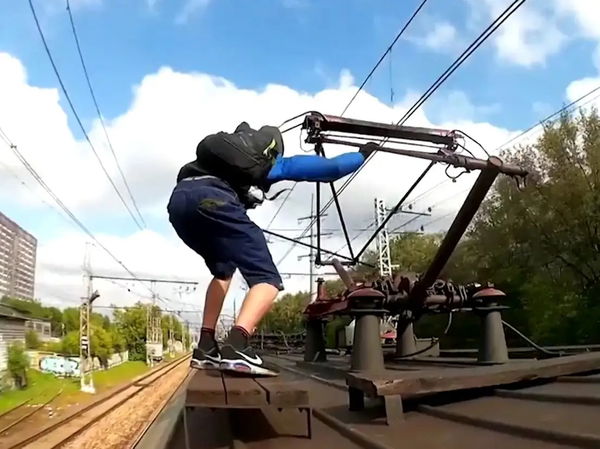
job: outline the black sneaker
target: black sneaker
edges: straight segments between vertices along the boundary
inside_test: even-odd
[[[217,346],[213,346],[211,349],[206,351],[196,347],[193,351],[192,359],[190,365],[192,368],[204,370],[211,369],[218,369],[221,360],[221,356],[219,350]]]
[[[261,358],[257,355],[252,347],[248,346],[241,350],[237,350],[231,344],[226,344],[221,347],[221,361],[219,367],[220,370],[242,374],[262,376],[278,376],[277,372],[265,367]]]

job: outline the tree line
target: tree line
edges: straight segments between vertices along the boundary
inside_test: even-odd
[[[106,366],[108,359],[112,354],[129,350],[129,360],[146,360],[146,354],[145,344],[146,340],[147,315],[149,311],[149,305],[138,302],[133,306],[125,308],[114,308],[112,318],[93,311],[90,318],[90,343],[92,356],[97,357],[102,365]],[[36,332],[29,330],[26,334],[26,348],[31,349],[41,349],[62,354],[78,356],[80,336],[79,330],[80,322],[80,308],[70,307],[62,310],[56,307],[46,307],[40,300],[11,298],[5,296],[0,301],[16,310],[25,316],[50,322],[52,336],[60,339],[53,342],[42,342]],[[158,306],[154,306],[153,313],[161,315],[161,324],[163,336],[163,343],[166,347],[171,330],[173,340],[182,341],[185,334],[185,341],[190,341],[188,331],[179,319],[169,314],[163,313]]]
[[[504,160],[523,166],[529,173],[526,186],[518,186],[514,180],[505,176],[499,177],[441,276],[460,283],[474,282],[491,282],[508,294],[506,304],[512,308],[503,313],[504,318],[543,344],[587,344],[600,342],[600,119],[596,110],[571,114],[566,113],[554,122],[545,124],[539,137],[532,143],[511,148],[500,155]],[[391,238],[391,256],[399,271],[423,273],[445,235],[410,233]],[[307,293],[285,294],[276,304],[263,323],[263,329],[272,332],[302,330],[302,312],[308,300]],[[457,314],[448,336],[441,341],[445,347],[472,347],[477,343],[478,319],[471,314]],[[417,334],[426,337],[438,335],[445,326],[447,317],[424,317],[416,327]],[[362,267],[356,270],[356,277],[368,278],[377,275],[376,270]],[[326,282],[327,291],[333,295],[344,289],[340,281]],[[365,260],[374,264],[377,260],[375,252],[365,255]],[[509,340],[509,344],[520,344],[517,340]]]

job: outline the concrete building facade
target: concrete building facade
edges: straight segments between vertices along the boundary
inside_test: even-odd
[[[35,269],[36,263],[37,240],[13,221],[0,212],[0,297],[5,295],[20,298],[34,298]]]

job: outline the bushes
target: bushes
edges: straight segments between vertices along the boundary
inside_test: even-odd
[[[41,348],[42,344],[42,343],[36,331],[31,330],[28,330],[25,335],[26,348],[35,350]]]
[[[17,388],[21,389],[27,387],[27,370],[29,366],[29,360],[25,352],[25,349],[21,343],[14,343],[9,346],[8,351],[8,358],[7,367],[10,375],[14,381]]]

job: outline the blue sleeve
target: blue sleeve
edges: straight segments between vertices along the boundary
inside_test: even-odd
[[[283,157],[278,158],[269,173],[267,179],[272,182],[285,181],[283,180],[298,181],[327,182],[334,181],[351,173],[357,170],[365,160],[361,153],[357,152],[343,154],[332,158],[327,158],[315,155],[299,155],[285,158]]]

